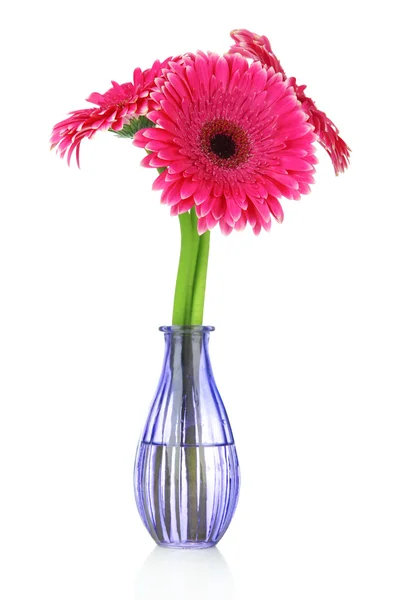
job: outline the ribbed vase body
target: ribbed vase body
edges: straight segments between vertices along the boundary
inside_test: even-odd
[[[213,546],[220,540],[230,523],[237,504],[240,481],[238,461],[233,436],[225,409],[214,380],[208,352],[209,337],[212,327],[195,326],[185,327],[174,326],[161,328],[165,337],[165,349],[164,362],[158,388],[147,419],[137,452],[134,477],[135,497],[142,520],[152,537],[159,545],[173,547],[197,548]]]

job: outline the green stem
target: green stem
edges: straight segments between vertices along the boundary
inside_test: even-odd
[[[173,312],[172,325],[187,325],[186,316],[187,294],[189,285],[190,267],[192,256],[192,229],[190,213],[187,212],[179,215],[180,226],[181,230],[181,247],[179,263],[175,291]]]
[[[194,281],[193,299],[192,301],[190,323],[194,325],[201,325],[203,321],[203,317],[205,297],[206,283],[208,263],[210,242],[210,231],[205,231],[200,237]]]
[[[197,230],[197,225],[198,221],[194,207],[190,212],[191,216],[192,238],[191,258],[189,268],[188,284],[186,305],[185,320],[187,324],[191,324],[191,311],[194,287],[195,281],[195,277],[198,253],[200,241],[200,237]]]
[[[202,325],[203,318],[210,238],[210,230],[199,236],[197,228],[198,220],[194,206],[190,211],[179,215],[181,234],[181,246],[178,270],[175,289],[172,325]],[[166,168],[157,168],[158,172],[162,173]]]
[[[181,234],[181,249],[175,291],[172,325],[201,325],[203,317],[210,236],[209,230],[200,236],[197,230],[198,220],[194,208],[190,211],[179,215]]]

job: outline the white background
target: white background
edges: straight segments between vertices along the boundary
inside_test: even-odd
[[[339,599],[398,599],[400,594],[399,373],[399,120],[397,27],[389,2],[313,1],[218,3],[213,0],[160,2],[71,0],[67,3],[23,2],[2,9],[0,269],[0,597],[5,600],[36,598],[43,600],[195,598]],[[336,179],[327,154],[318,149],[320,162],[313,192],[298,203],[283,200],[285,223],[256,238],[250,231],[224,238],[216,229],[212,235],[205,323],[217,326],[209,343],[215,376],[231,420],[242,469],[241,497],[235,518],[217,550],[189,553],[156,549],[139,518],[133,499],[132,472],[136,445],[159,376],[164,342],[157,326],[170,323],[179,244],[179,228],[150,186],[155,174],[138,166],[143,152],[105,132],[82,144],[82,168],[70,167],[48,149],[50,129],[71,110],[85,107],[88,94],[108,90],[111,79],[128,82],[135,66],[148,67],[155,59],[199,49],[223,52],[230,46],[229,31],[242,26],[268,36],[288,75],[295,75],[320,107],[333,119],[353,151],[350,170]]]

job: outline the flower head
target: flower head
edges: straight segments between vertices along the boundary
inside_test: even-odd
[[[149,94],[155,88],[154,79],[160,75],[163,67],[169,59],[161,63],[157,60],[150,69],[143,71],[139,68],[135,69],[133,76],[133,81],[121,84],[112,81],[112,87],[103,94],[94,92],[87,98],[88,102],[97,105],[97,107],[72,111],[69,117],[55,125],[50,140],[52,148],[56,148],[62,158],[67,153],[67,160],[69,165],[73,153],[76,152],[76,159],[79,167],[79,156],[80,144],[84,138],[91,138],[98,131],[112,129],[118,132],[133,117],[137,117],[146,114],[149,108]]]
[[[350,150],[344,141],[339,135],[339,131],[333,122],[328,118],[326,114],[318,109],[312,99],[306,96],[304,92],[306,85],[299,86],[296,82],[296,79],[292,77],[288,79],[279,61],[273,52],[269,41],[265,36],[261,36],[244,29],[238,29],[231,32],[231,36],[235,43],[231,48],[230,52],[234,53],[238,52],[244,56],[250,58],[260,61],[267,67],[273,67],[275,71],[281,73],[283,78],[293,87],[298,99],[301,103],[303,109],[309,117],[309,121],[312,125],[320,143],[328,153],[332,161],[336,174],[343,171],[348,167],[349,163]]]
[[[247,60],[238,54],[218,55],[199,53],[186,55],[163,71],[163,77],[155,80],[159,89],[151,94],[156,107],[146,116],[158,126],[141,130],[135,135],[134,144],[151,152],[141,161],[144,166],[166,169],[155,180],[153,188],[162,190],[161,201],[170,206],[172,215],[183,213],[196,206],[199,233],[212,229],[218,222],[223,233],[228,234],[234,229],[242,230],[248,222],[256,234],[270,228],[272,215],[280,222],[283,218],[283,212],[278,199],[283,196],[290,199],[299,199],[301,193],[308,193],[316,161],[313,143],[316,137],[292,88],[282,75],[256,61],[249,65]]]

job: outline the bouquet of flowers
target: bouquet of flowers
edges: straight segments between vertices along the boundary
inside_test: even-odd
[[[152,189],[161,191],[161,203],[169,206],[171,215],[180,218],[181,246],[171,326],[161,328],[166,337],[166,351],[162,375],[138,449],[135,471],[136,500],[143,522],[157,543],[168,546],[189,547],[211,546],[219,541],[231,521],[237,502],[239,487],[239,469],[233,437],[225,409],[214,381],[208,355],[208,337],[213,328],[202,326],[211,229],[218,225],[225,236],[250,226],[256,235],[269,230],[273,219],[280,223],[284,219],[280,199],[296,200],[310,191],[316,164],[315,142],[320,143],[330,156],[336,175],[348,168],[350,151],[334,124],[305,93],[306,85],[298,85],[294,77],[287,77],[267,38],[243,29],[230,32],[234,44],[223,56],[210,52],[187,53],[156,62],[148,69],[135,68],[131,81],[120,84],[113,81],[110,89],[103,94],[93,93],[87,99],[94,107],[73,111],[68,118],[54,126],[50,143],[69,163],[74,154],[79,165],[80,143],[100,131],[110,131],[123,138],[131,138],[134,144],[145,151],[141,165],[158,171]]]

